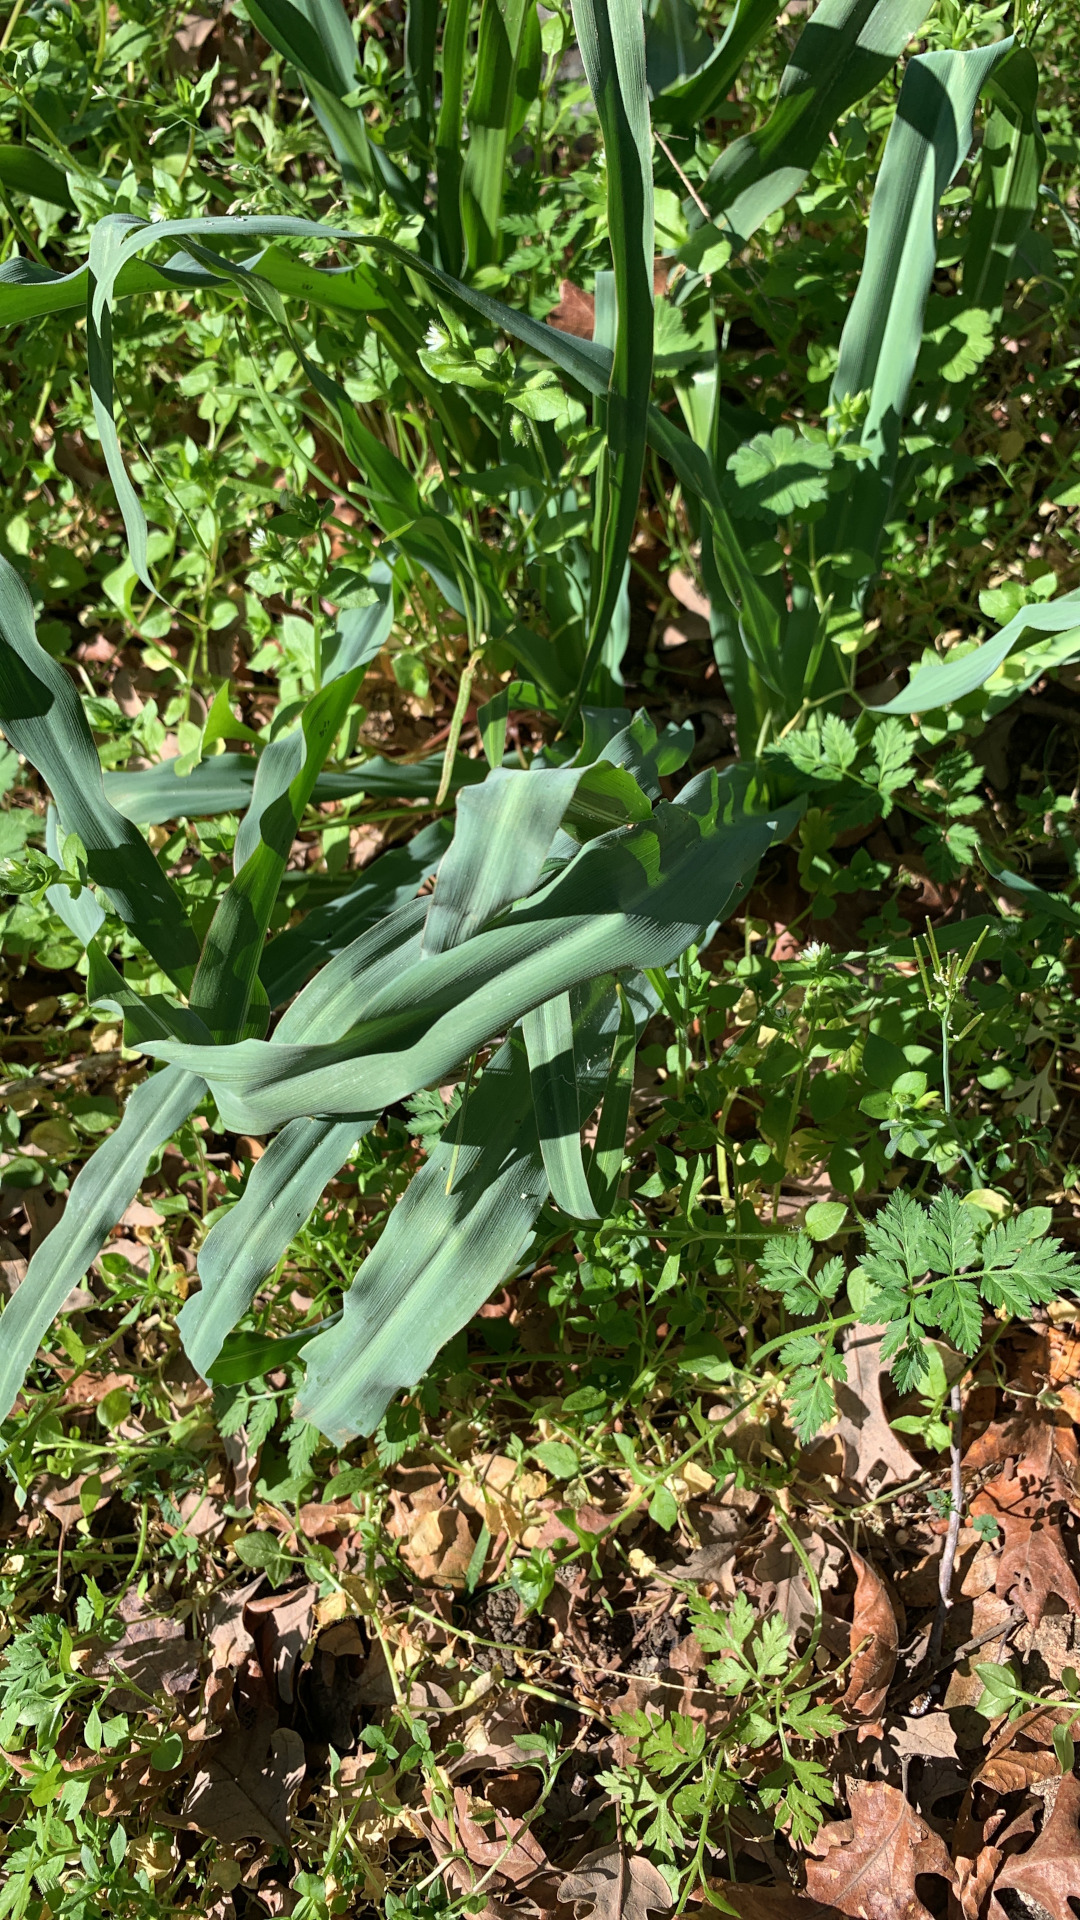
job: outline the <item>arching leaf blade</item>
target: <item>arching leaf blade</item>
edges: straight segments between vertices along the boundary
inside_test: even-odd
[[[375,1124],[374,1118],[327,1121],[301,1117],[278,1133],[251,1169],[241,1199],[210,1231],[198,1255],[200,1291],[187,1298],[177,1319],[185,1350],[197,1371],[207,1378],[230,1331],[249,1309],[261,1284],[272,1274],[315,1207],[325,1187],[349,1157],[359,1139]]]
[[[186,992],[199,958],[198,944],[181,902],[140,833],[109,802],[104,791],[100,761],[79,697],[67,673],[37,642],[32,601],[23,582],[8,562],[0,558],[0,725],[11,745],[36,767],[52,793],[65,832],[77,834],[87,851],[87,873],[170,978]]]
[[[137,1194],[152,1153],[165,1144],[203,1098],[206,1090],[202,1080],[174,1066],[145,1080],[130,1097],[118,1127],[80,1171],[69,1194],[64,1214],[32,1257],[25,1278],[0,1316],[0,1418],[6,1418],[46,1331],[105,1244],[108,1234]]]

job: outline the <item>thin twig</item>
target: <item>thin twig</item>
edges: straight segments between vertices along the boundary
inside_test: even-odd
[[[653,136],[684,186],[697,208],[703,215],[707,223],[714,224],[713,216],[666,143],[659,133],[653,128]]]
[[[963,1502],[961,1471],[962,1409],[959,1382],[955,1382],[950,1391],[951,1428],[950,1435],[951,1478],[951,1509],[939,1577],[939,1600],[928,1647],[928,1661],[933,1665],[940,1656],[947,1614],[951,1604],[951,1590],[957,1550]]]
[[[993,1627],[970,1639],[940,1658],[931,1666],[925,1666],[903,1686],[890,1693],[890,1711],[909,1696],[925,1691],[929,1681],[944,1669],[956,1665],[970,1654],[997,1638],[1010,1635],[1026,1619],[1021,1609],[1014,1609],[1010,1619]]]

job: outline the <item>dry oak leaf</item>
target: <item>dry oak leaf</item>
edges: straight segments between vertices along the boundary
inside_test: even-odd
[[[276,1714],[265,1708],[250,1729],[237,1725],[203,1748],[206,1757],[189,1790],[182,1813],[202,1831],[226,1843],[258,1838],[280,1845],[288,1845],[290,1802],[300,1786],[305,1770],[304,1742],[295,1730],[276,1726]]]
[[[472,1812],[468,1792],[458,1785],[454,1790],[456,1845],[463,1850],[472,1864],[485,1870],[494,1867],[499,1874],[516,1885],[529,1881],[549,1864],[543,1848],[522,1819],[493,1812],[493,1823],[481,1825]],[[452,1844],[448,1823],[431,1814],[431,1823],[442,1839]]]
[[[717,1910],[705,1905],[695,1910],[696,1920],[719,1920],[725,1908],[736,1912],[741,1920],[832,1920],[839,1910],[819,1904],[785,1884],[748,1884],[709,1880],[709,1891],[725,1904]]]
[[[1058,1702],[1047,1702],[999,1728],[986,1758],[973,1776],[973,1784],[981,1784],[1001,1795],[1024,1791],[1037,1782],[1056,1774],[1060,1769],[1052,1746],[1054,1727],[1059,1724],[1068,1725],[1074,1717],[1073,1709]]]
[[[952,1849],[957,1878],[951,1912],[957,1904],[964,1920],[981,1920],[992,1885],[1004,1856],[1000,1846],[992,1843],[1005,1818],[1005,1808],[995,1809],[984,1822],[975,1818],[971,1810],[971,1792],[965,1796],[953,1833]]]
[[[1037,1527],[1028,1519],[1007,1514],[1002,1519],[1007,1540],[998,1565],[995,1591],[999,1597],[1006,1597],[1015,1590],[1017,1601],[1032,1626],[1038,1626],[1051,1596],[1055,1594],[1072,1614],[1080,1613],[1080,1588],[1066,1555],[1061,1529],[1052,1525]]]
[[[990,1907],[991,1920],[1004,1920],[1004,1909],[996,1896],[1003,1889],[1013,1889],[1048,1912],[1054,1920],[1076,1920],[1069,1898],[1080,1898],[1080,1782],[1070,1773],[1061,1779],[1053,1809],[1033,1845],[1025,1852],[1008,1859],[998,1877]]]
[[[787,1537],[776,1530],[765,1542],[753,1565],[753,1577],[767,1590],[762,1596],[765,1610],[779,1613],[793,1636],[809,1634],[813,1627],[817,1609],[801,1560]],[[843,1551],[840,1545],[805,1527],[797,1527],[796,1533],[824,1591],[836,1588],[843,1564]],[[846,1652],[846,1626],[826,1611],[822,1624],[822,1633],[826,1643],[836,1652]]]
[[[30,1489],[30,1503],[42,1505],[51,1516],[59,1522],[63,1533],[82,1519],[87,1510],[97,1512],[108,1503],[121,1473],[119,1466],[112,1466],[97,1474],[79,1474],[67,1481],[58,1476],[46,1474],[33,1482]],[[94,1494],[92,1504],[87,1488]]]
[[[558,304],[545,316],[547,324],[565,333],[591,341],[594,337],[595,315],[595,296],[580,288],[566,278],[560,281]],[[654,295],[661,297],[666,293],[668,284],[668,263],[658,256],[654,259],[653,278]]]
[[[89,1670],[97,1676],[120,1670],[144,1693],[155,1694],[162,1691],[174,1697],[182,1695],[197,1682],[199,1671],[199,1649],[195,1642],[188,1640],[184,1622],[156,1612],[148,1601],[132,1590],[121,1598],[118,1609],[119,1618],[125,1623],[123,1635],[102,1653]]]
[[[464,1504],[479,1514],[494,1536],[504,1529],[513,1541],[520,1539],[526,1524],[526,1509],[529,1504],[542,1498],[547,1491],[548,1483],[545,1475],[520,1468],[516,1461],[498,1454],[479,1455],[469,1465],[458,1486],[458,1496]]]
[[[853,1656],[844,1703],[855,1715],[872,1720],[876,1719],[884,1702],[895,1671],[898,1654],[898,1629],[896,1617],[884,1581],[869,1562],[849,1547],[849,1554],[858,1576],[850,1634],[850,1650]]]
[[[592,340],[595,321],[595,297],[564,278],[560,283],[558,304],[546,315],[547,324],[563,332],[582,339]]]
[[[1048,1386],[1055,1391],[1061,1406],[1048,1414],[1052,1421],[1060,1422],[1080,1420],[1080,1389],[1076,1384],[1080,1377],[1080,1330],[1074,1322],[1068,1324],[1026,1329],[1022,1335],[1014,1331],[1011,1344],[1019,1348],[1016,1382],[1023,1391],[1036,1396]]]
[[[825,1825],[810,1846],[818,1858],[807,1862],[807,1891],[812,1898],[836,1907],[855,1920],[933,1920],[916,1891],[916,1876],[935,1873],[954,1885],[956,1874],[943,1841],[915,1812],[899,1790],[883,1782],[853,1782],[849,1788],[850,1819]]]
[[[463,1585],[476,1545],[466,1514],[456,1507],[440,1506],[423,1511],[415,1522],[407,1542],[401,1548],[402,1558],[418,1580],[424,1583],[440,1582],[449,1585]]]
[[[909,1715],[887,1720],[883,1740],[888,1759],[915,1756],[925,1759],[957,1761],[958,1757],[955,1731],[950,1715],[942,1709],[919,1716]]]
[[[560,1903],[574,1902],[577,1920],[584,1920],[591,1914],[594,1920],[646,1920],[650,1911],[667,1911],[672,1905],[671,1892],[663,1876],[644,1856],[629,1856],[618,1845],[610,1844],[583,1857],[557,1888]]]
[[[995,1421],[966,1448],[963,1463],[965,1471],[973,1472],[1011,1462],[1011,1471],[986,1484],[972,1503],[972,1513],[995,1511],[994,1505],[1035,1514],[1050,1500],[1063,1499],[1074,1507],[1080,1506],[1077,1489],[1080,1478],[1080,1451],[1070,1418],[1062,1412],[1055,1416],[1043,1409],[1033,1412],[1027,1408],[1006,1421]]]
[[[256,1653],[255,1642],[244,1620],[244,1610],[262,1583],[261,1574],[257,1579],[231,1592],[219,1592],[210,1600],[205,1617],[205,1640],[211,1663],[203,1695],[203,1720],[198,1737],[203,1737],[223,1720],[232,1698],[237,1675]]]
[[[308,1583],[300,1587],[249,1601],[247,1610],[259,1651],[259,1662],[263,1672],[275,1683],[279,1698],[289,1706],[294,1700],[294,1680],[297,1664],[314,1633],[317,1587]]]
[[[844,1447],[844,1479],[864,1495],[876,1493],[886,1486],[907,1482],[918,1476],[918,1464],[888,1422],[880,1387],[882,1327],[855,1327],[844,1347],[848,1381],[836,1387],[836,1399],[840,1417],[836,1432]]]

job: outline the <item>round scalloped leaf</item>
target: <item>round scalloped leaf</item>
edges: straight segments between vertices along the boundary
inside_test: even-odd
[[[823,500],[828,492],[828,475],[833,464],[833,451],[826,443],[807,440],[785,425],[769,433],[757,434],[732,454],[726,464],[739,491],[738,512],[774,520]]]

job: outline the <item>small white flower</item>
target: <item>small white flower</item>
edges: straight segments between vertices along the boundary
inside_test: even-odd
[[[435,322],[431,322],[428,327],[425,340],[426,348],[432,352],[442,351],[448,344],[448,336]]]

